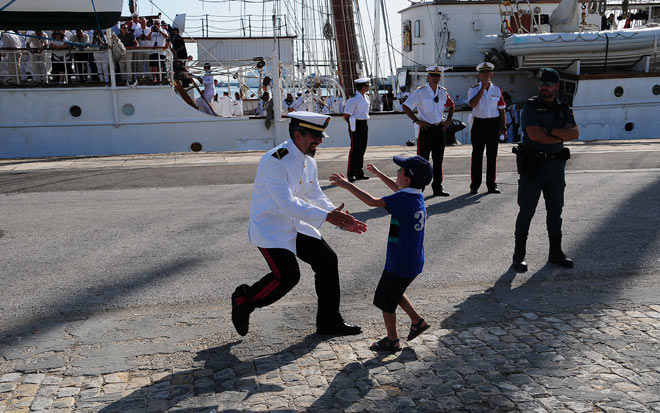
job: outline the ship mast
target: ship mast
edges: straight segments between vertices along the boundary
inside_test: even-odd
[[[348,97],[354,93],[354,80],[360,77],[358,66],[357,40],[354,17],[353,0],[332,0],[332,4],[336,33],[336,40],[337,58],[339,69],[339,77],[341,86],[343,87]]]

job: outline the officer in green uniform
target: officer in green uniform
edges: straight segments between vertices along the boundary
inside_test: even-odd
[[[529,99],[523,107],[521,118],[523,141],[520,147],[516,148],[518,168],[520,175],[517,200],[520,208],[515,227],[515,246],[512,267],[518,271],[527,271],[527,265],[525,261],[526,244],[529,228],[542,191],[544,196],[547,214],[546,221],[550,244],[549,261],[571,269],[575,263],[563,253],[561,246],[562,209],[564,204],[565,172],[566,161],[570,156],[570,151],[564,147],[563,142],[578,139],[579,133],[571,108],[557,98],[560,78],[558,72],[551,68],[541,68],[538,74],[539,83],[538,87],[539,95]]]

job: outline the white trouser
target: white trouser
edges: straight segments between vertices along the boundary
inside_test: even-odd
[[[109,74],[110,75],[108,63],[108,58],[109,56],[107,51],[103,51],[101,52],[93,52],[93,54],[97,69],[100,81],[108,83],[110,80]]]
[[[120,66],[121,78],[125,80],[132,81],[134,80],[133,72],[132,68],[133,60],[133,50],[127,50],[124,56],[120,62]]]
[[[21,59],[21,53],[8,53],[7,67],[9,75],[8,80],[14,83],[19,83],[20,81],[19,77],[20,73]]]
[[[33,80],[41,82],[45,82],[46,78],[46,54],[47,53],[43,52],[40,54],[35,53],[31,54]]]
[[[32,63],[31,54],[25,51],[24,51],[21,56],[21,80],[23,81],[27,81],[28,74],[29,75],[34,75]]]

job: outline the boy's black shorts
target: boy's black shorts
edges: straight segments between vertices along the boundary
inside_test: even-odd
[[[378,308],[385,312],[394,313],[400,300],[408,287],[414,279],[401,277],[384,270],[375,292],[373,304]]]

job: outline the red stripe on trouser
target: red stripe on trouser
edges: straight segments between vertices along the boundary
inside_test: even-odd
[[[354,140],[353,137],[353,133],[350,129],[350,125],[348,131],[349,131],[350,147],[348,158],[347,176],[348,176],[352,175],[351,162],[352,155],[353,151],[353,144]]]
[[[260,300],[266,297],[276,288],[280,285],[281,274],[274,261],[266,249],[262,248],[258,248],[263,255],[272,271],[275,279],[268,284],[259,292],[249,299],[249,302],[253,302],[257,300]]]
[[[420,153],[420,140],[419,138],[421,133],[421,129],[422,128],[419,127],[415,128],[417,133],[416,134],[415,139],[416,137],[416,143],[417,153],[415,154],[419,155]]]

